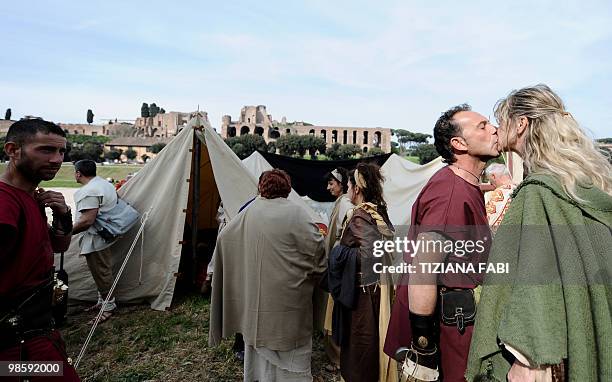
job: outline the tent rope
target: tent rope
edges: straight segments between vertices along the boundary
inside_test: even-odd
[[[144,237],[144,230],[146,222],[153,207],[151,207],[148,211],[143,214],[141,218],[141,225],[131,246],[116,277],[115,278],[111,287],[98,313],[90,331],[86,339],[74,365],[75,370],[76,370],[85,353],[85,351],[90,342],[94,332],[98,325],[100,320],[111,297],[132,253],[135,247],[137,242],[141,235]]]
[[[145,237],[145,233],[144,228],[141,235],[140,261],[139,276],[139,285],[142,285],[142,275],[143,265],[144,251]],[[144,221],[141,218],[141,222],[143,226],[143,228],[146,222],[146,218]],[[149,211],[150,212],[152,208],[152,206]],[[147,213],[147,219],[148,217],[148,211]]]

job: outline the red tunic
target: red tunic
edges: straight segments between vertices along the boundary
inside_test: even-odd
[[[461,257],[452,255],[447,258],[446,263],[473,263],[477,272],[477,263],[487,261],[491,239],[483,197],[479,187],[472,185],[457,175],[448,167],[444,167],[432,176],[419,195],[412,208],[411,225],[408,236],[409,240],[416,240],[417,235],[422,232],[435,231],[453,240],[461,240],[482,241],[485,250],[479,254],[474,251]],[[464,381],[464,374],[466,367],[473,326],[468,326],[462,336],[456,328],[440,324],[440,339],[441,367],[445,382],[452,381]],[[409,347],[411,343],[411,331],[409,319],[409,308],[408,283],[405,278],[397,288],[395,302],[393,307],[384,350],[388,355],[393,356],[398,348],[404,346]],[[477,274],[445,274],[439,276],[439,283],[446,286],[471,288],[482,282],[482,275]],[[407,253],[404,258],[409,264],[412,259]]]
[[[0,250],[0,301],[6,301],[24,298],[31,290],[47,281],[53,266],[53,252],[50,239],[46,215],[32,195],[0,181],[0,230],[16,233],[16,239],[12,247],[3,246]],[[65,346],[58,331],[53,330],[48,336],[40,336],[29,339],[23,345],[25,354],[28,361],[64,361],[63,377],[32,377],[30,381],[79,381],[76,371],[66,361]],[[10,347],[0,343],[0,361],[18,361],[22,358],[19,345]],[[6,381],[16,381],[20,378],[12,378],[4,377]]]
[[[1,248],[0,253],[0,296],[10,298],[23,294],[46,281],[53,266],[53,252],[49,235],[46,215],[32,195],[22,190],[0,181],[0,229],[6,229],[3,225],[10,226],[18,236],[14,248]]]

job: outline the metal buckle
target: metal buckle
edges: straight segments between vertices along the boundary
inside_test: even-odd
[[[461,333],[463,333],[465,329],[464,318],[463,308],[456,308],[456,310],[455,317],[458,330]]]

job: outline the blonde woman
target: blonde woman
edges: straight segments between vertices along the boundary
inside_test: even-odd
[[[516,189],[512,202],[497,233],[489,259],[490,263],[508,263],[511,269],[507,274],[487,275],[478,310],[466,376],[468,380],[491,381],[597,381],[612,381],[612,290],[610,280],[612,269],[610,256],[612,211],[612,190],[611,167],[606,157],[594,146],[557,94],[544,84],[513,91],[496,105],[495,114],[500,126],[498,132],[500,149],[517,152],[523,159],[528,176]]]

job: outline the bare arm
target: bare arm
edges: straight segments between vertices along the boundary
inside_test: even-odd
[[[94,223],[98,213],[98,208],[90,209],[81,211],[81,215],[78,221],[73,226],[72,234],[76,234],[84,231],[88,229]]]

